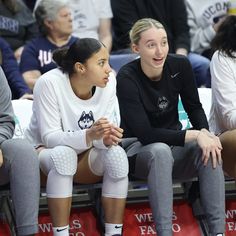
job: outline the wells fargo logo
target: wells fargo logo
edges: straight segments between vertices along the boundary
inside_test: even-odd
[[[138,204],[132,204],[127,206],[125,213],[124,232],[124,236],[146,236],[157,235],[156,230],[153,219],[153,216],[150,207],[148,203],[140,203]],[[192,214],[192,210],[191,209],[186,202],[180,201],[174,203],[174,209],[172,219],[172,230],[174,236],[201,236],[200,230],[198,224],[196,220]]]
[[[225,214],[226,218],[226,236],[235,236],[236,234],[236,201],[231,200],[227,200],[229,201],[226,201],[226,210]]]

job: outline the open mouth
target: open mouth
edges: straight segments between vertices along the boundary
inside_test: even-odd
[[[163,58],[153,58],[154,63],[157,64],[162,64],[163,60]]]

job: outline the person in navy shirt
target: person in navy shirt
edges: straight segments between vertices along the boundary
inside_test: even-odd
[[[52,53],[55,49],[66,46],[70,46],[77,38],[72,36],[72,24],[71,11],[67,2],[58,0],[53,1],[47,0],[42,0],[37,7],[35,12],[35,16],[42,36],[34,39],[27,43],[23,51],[20,63],[20,69],[23,76],[26,82],[32,90],[39,76],[52,69],[56,68],[56,64],[52,60]]]
[[[33,96],[30,89],[25,82],[23,78],[21,73],[20,73],[18,64],[14,56],[14,54],[10,46],[4,39],[0,37],[0,64],[5,74],[10,88],[12,93],[12,99],[27,98],[32,100]]]
[[[1,37],[5,39],[9,44],[11,48],[14,52],[16,59],[19,60],[24,46],[27,41],[33,39],[31,38],[37,37],[39,33],[37,24],[34,17],[33,17],[32,13],[27,7],[21,0],[0,0],[0,33]]]

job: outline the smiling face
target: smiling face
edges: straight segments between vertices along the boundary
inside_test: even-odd
[[[93,56],[89,58],[84,65],[85,69],[84,76],[85,76],[87,81],[90,85],[95,86],[102,87],[102,88],[106,86],[107,82],[109,81],[108,76],[109,78],[109,73],[112,71],[110,66],[109,63],[109,53],[107,49],[103,46],[102,46],[100,50],[96,53],[92,55]]]
[[[132,47],[133,51],[139,54],[141,59],[141,65],[142,69],[147,76],[151,78],[152,77],[160,76],[162,72],[163,68],[169,49],[166,31],[162,28],[157,28],[153,26],[147,30],[142,32],[140,35],[140,39],[138,43],[139,44],[133,44]]]

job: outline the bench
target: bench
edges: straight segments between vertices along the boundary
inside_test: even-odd
[[[102,211],[100,203],[101,182],[96,184],[74,184],[73,194],[72,201],[72,206],[77,208],[91,206],[95,208],[101,224],[102,224]],[[26,100],[13,100],[12,102],[16,117],[15,116],[16,124],[15,137],[20,138],[23,134],[26,127],[22,124],[28,124],[32,113],[32,101]],[[4,216],[10,227],[11,233],[12,236],[16,236],[15,227],[15,222],[14,211],[10,196],[9,185],[4,186],[0,186],[0,214],[4,212]],[[145,181],[135,179],[131,179],[129,183],[129,188],[128,192],[127,203],[131,203],[148,202],[148,191],[147,186]],[[185,201],[188,197],[188,193],[186,191],[186,184],[177,182],[173,184],[174,200],[185,199]],[[211,89],[199,89],[200,99],[202,103],[207,115],[209,114],[210,108],[210,104],[209,100],[211,97],[210,92],[211,94]],[[236,197],[236,189],[234,180],[230,179],[226,179],[225,183],[226,193],[226,197],[231,199]],[[40,205],[40,212],[48,211],[46,199],[45,188],[41,188]],[[187,117],[180,105],[180,119],[183,125],[189,125],[188,121],[186,121]],[[199,219],[202,230],[207,232],[206,225],[203,218],[200,215]],[[193,209],[196,208],[196,214],[200,214],[199,211],[199,204],[192,205]],[[24,122],[21,122],[23,118]]]

